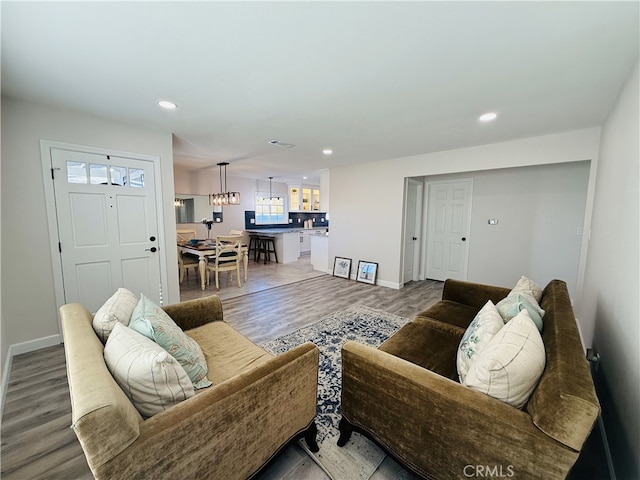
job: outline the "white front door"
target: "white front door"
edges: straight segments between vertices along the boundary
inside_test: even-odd
[[[418,234],[419,226],[419,206],[421,203],[420,193],[422,184],[414,179],[409,178],[406,185],[405,206],[404,250],[403,269],[403,283],[418,279],[417,275],[420,243]]]
[[[426,278],[443,281],[449,278],[466,280],[467,273],[470,221],[472,179],[463,180],[436,182],[429,183],[429,191],[427,229],[427,259]]]
[[[94,312],[120,287],[125,287],[137,295],[143,293],[155,302],[161,303],[161,286],[155,180],[153,161],[51,148],[51,158],[65,303],[78,302],[84,305],[89,311]]]

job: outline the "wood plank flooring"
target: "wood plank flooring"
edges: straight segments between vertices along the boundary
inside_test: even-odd
[[[218,292],[212,286],[203,292],[196,278],[186,279],[181,290],[181,301],[215,293],[222,297],[225,319],[228,323],[256,343],[262,343],[316,322],[323,316],[355,304],[363,304],[409,318],[441,297],[442,283],[429,281],[411,283],[400,291],[356,282],[313,271],[306,256],[299,261],[292,264],[249,264],[249,279],[240,289],[224,279]],[[63,346],[59,345],[13,357],[1,429],[2,444],[0,477],[4,480],[81,480],[93,478],[75,434],[71,428],[71,412]],[[326,480],[326,475],[298,445],[290,445],[259,476],[259,480],[292,479]],[[406,473],[394,462],[388,460],[382,465],[373,480],[406,478]]]

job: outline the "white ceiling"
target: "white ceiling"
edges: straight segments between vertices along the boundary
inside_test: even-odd
[[[229,175],[290,181],[306,174],[317,180],[317,169],[476,145],[601,125],[639,55],[639,2],[94,2],[2,2],[2,94],[76,110],[173,133],[175,163],[192,168],[210,168],[220,161],[230,162]],[[490,124],[480,124],[476,118],[486,111],[497,111],[500,117]],[[176,111],[163,111],[156,104],[162,98],[179,104]],[[296,145],[287,150],[267,144],[272,138]],[[321,153],[327,146],[335,151],[329,158]]]

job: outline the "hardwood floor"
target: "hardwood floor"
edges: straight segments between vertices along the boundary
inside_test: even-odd
[[[442,283],[433,281],[411,282],[400,290],[374,286],[315,272],[310,268],[308,256],[300,261],[285,265],[249,263],[249,280],[241,289],[223,279],[220,291],[210,288],[203,292],[195,277],[184,281],[181,294],[182,301],[216,293],[222,298],[226,321],[244,335],[259,344],[296,330],[319,320],[323,316],[355,304],[362,304],[408,318],[425,309],[441,297]],[[59,345],[17,356],[13,359],[1,428],[2,445],[0,477],[4,480],[81,480],[93,478],[76,437],[71,428],[71,412],[63,346]],[[258,480],[292,479],[326,480],[327,476],[298,445],[290,445],[259,475]],[[597,440],[587,444],[569,479],[606,478],[606,461]],[[371,480],[408,479],[415,478],[387,457]]]

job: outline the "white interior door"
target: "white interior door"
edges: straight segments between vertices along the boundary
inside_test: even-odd
[[[405,202],[404,250],[403,269],[403,283],[418,279],[418,266],[420,245],[419,238],[419,207],[421,203],[420,195],[421,183],[414,179],[407,179]]]
[[[94,313],[118,287],[127,288],[137,295],[143,293],[156,302],[160,302],[161,294],[160,260],[158,250],[158,218],[156,210],[156,198],[154,165],[152,161],[80,152],[61,149],[52,149],[51,153],[59,239],[65,302],[78,302]]]
[[[429,191],[427,229],[427,259],[426,278],[443,281],[449,278],[466,280],[467,275],[471,203],[472,179],[449,182],[435,182],[429,183]]]

